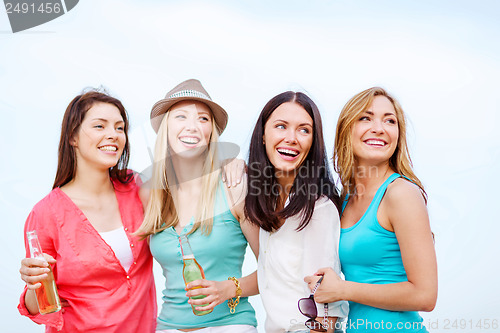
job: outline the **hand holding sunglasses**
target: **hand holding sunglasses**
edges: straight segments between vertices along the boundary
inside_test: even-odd
[[[314,330],[318,332],[327,332],[328,326],[327,320],[328,314],[328,303],[324,303],[324,309],[325,313],[324,317],[323,324],[317,321],[316,318],[318,314],[315,300],[314,299],[314,294],[321,283],[323,279],[322,275],[317,282],[310,295],[308,298],[303,298],[299,299],[298,304],[299,311],[305,316],[309,318],[305,323],[305,326],[311,330]]]

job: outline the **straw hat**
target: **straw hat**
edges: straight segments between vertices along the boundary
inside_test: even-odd
[[[189,79],[179,84],[167,93],[164,99],[160,100],[153,106],[150,117],[152,126],[157,133],[164,116],[173,105],[181,101],[188,100],[198,101],[204,103],[211,109],[219,134],[223,132],[227,124],[228,116],[225,110],[220,106],[214,102],[212,100],[207,92],[203,87],[200,81],[195,79]]]

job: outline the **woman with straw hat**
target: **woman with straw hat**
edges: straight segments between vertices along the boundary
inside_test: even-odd
[[[152,126],[158,134],[155,147],[155,160],[150,187],[150,195],[143,224],[137,232],[144,238],[149,237],[151,252],[162,267],[166,280],[162,308],[157,321],[157,332],[197,331],[202,332],[256,332],[256,322],[254,310],[248,301],[247,297],[258,293],[256,273],[241,278],[241,270],[247,242],[256,256],[258,252],[258,229],[245,221],[243,207],[246,190],[243,185],[227,189],[222,185],[217,149],[218,138],[226,126],[228,117],[224,109],[214,102],[198,80],[191,79],[181,83],[167,93],[166,97],[154,105],[151,114]],[[206,277],[185,285],[183,279],[183,259],[179,240],[180,236],[187,236],[196,259],[203,269]],[[196,311],[211,312],[202,316],[195,316]]]

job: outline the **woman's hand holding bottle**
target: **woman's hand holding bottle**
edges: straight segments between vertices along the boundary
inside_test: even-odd
[[[25,258],[21,260],[21,267],[19,271],[21,275],[21,279],[26,283],[28,289],[35,290],[41,287],[41,281],[47,278],[50,271],[49,266],[51,264],[55,264],[56,260],[51,256],[45,253],[42,254],[46,260],[46,262],[42,260],[34,258]]]
[[[232,280],[220,281],[214,281],[201,279],[189,283],[185,286],[187,291],[186,296],[190,298],[188,303],[196,307],[196,310],[201,311],[209,310],[231,298],[236,296],[236,287]],[[204,295],[207,297],[200,299],[193,299],[192,296],[198,296],[200,295]],[[205,306],[200,306],[200,305],[208,304]]]

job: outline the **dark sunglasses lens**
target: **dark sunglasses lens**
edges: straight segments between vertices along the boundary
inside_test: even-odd
[[[317,321],[313,319],[310,319],[305,322],[306,327],[310,329],[310,330],[314,330],[320,332],[326,332],[327,330]]]
[[[305,299],[300,299],[298,305],[300,312],[304,315],[310,318],[316,318],[317,316],[317,311],[315,302],[312,299],[308,298],[307,299],[303,298]]]

